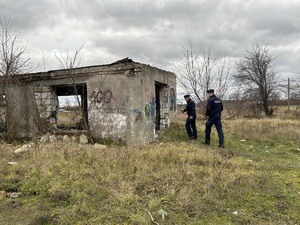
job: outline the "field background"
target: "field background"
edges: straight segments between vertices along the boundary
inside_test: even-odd
[[[300,119],[292,112],[288,115],[277,114],[270,118],[240,118],[222,121],[225,135],[225,149],[217,148],[217,135],[214,128],[212,132],[212,146],[204,146],[200,143],[204,136],[204,119],[197,120],[199,140],[187,141],[184,125],[186,116],[178,113],[178,121],[167,130],[159,132],[159,138],[153,143],[141,148],[115,144],[111,144],[106,148],[101,148],[97,145],[83,145],[59,141],[51,144],[41,144],[37,141],[31,141],[31,151],[20,156],[13,155],[13,151],[20,147],[21,143],[17,142],[10,144],[2,142],[0,146],[0,191],[5,191],[7,195],[18,193],[18,197],[0,197],[0,225],[85,224],[300,224]],[[285,112],[286,108],[282,108],[280,112]],[[12,161],[18,164],[10,165]]]

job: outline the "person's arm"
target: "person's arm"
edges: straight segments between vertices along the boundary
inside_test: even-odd
[[[189,110],[188,108],[189,115],[189,119],[193,119],[195,115],[195,105],[194,101],[190,101],[192,102],[189,102],[188,106]]]
[[[222,113],[223,109],[223,104],[221,100],[221,102],[220,105],[221,103],[220,110]]]
[[[209,116],[210,114],[210,113],[212,106],[212,101],[208,100],[206,107],[206,116]]]

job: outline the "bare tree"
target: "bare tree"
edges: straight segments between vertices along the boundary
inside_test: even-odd
[[[179,85],[185,92],[189,93],[194,96],[199,103],[205,101],[207,97],[206,91],[210,88],[214,88],[218,94],[219,97],[223,98],[226,93],[227,92],[232,80],[230,71],[230,67],[228,67],[229,61],[227,58],[219,59],[219,60],[212,56],[212,51],[211,47],[206,48],[202,48],[199,52],[195,52],[191,44],[189,44],[185,47],[183,47],[183,56],[175,65],[177,72]],[[200,104],[200,106],[203,110],[203,104]]]
[[[82,116],[83,127],[88,130],[88,126],[87,119],[85,119],[85,114],[86,114],[83,107],[82,100],[79,95],[78,92],[77,82],[77,78],[74,73],[75,69],[81,66],[81,63],[80,52],[83,46],[83,45],[77,50],[76,50],[73,56],[68,53],[64,56],[60,51],[59,54],[54,53],[56,58],[60,64],[61,68],[67,70],[68,72],[68,76],[71,82],[72,86],[72,91],[75,97],[75,100],[78,107],[72,107],[72,104],[69,99],[65,99],[70,109],[73,109],[76,118],[80,118]]]
[[[12,102],[8,102],[5,92],[7,82],[14,77],[19,74],[29,72],[32,68],[30,62],[30,58],[24,57],[27,45],[19,39],[20,34],[17,30],[13,28],[13,23],[5,18],[0,20],[0,75],[1,79],[0,102],[0,111],[1,123],[6,125],[4,126],[7,128],[1,130],[7,130],[9,132],[10,128],[8,128],[12,126],[13,121],[9,121],[9,118],[7,113],[7,109],[14,107]],[[14,82],[19,82],[16,78]]]
[[[81,64],[80,52],[83,46],[83,44],[79,49],[75,51],[74,55],[71,55],[68,53],[64,55],[60,52],[54,55],[60,64],[62,69],[68,70],[68,76],[72,85],[71,92],[74,94],[77,107],[74,107],[72,103],[69,99],[66,99],[66,103],[68,104],[68,108],[74,113],[73,117],[77,119],[80,118],[76,125],[78,129],[83,129],[87,131],[87,135],[90,142],[94,141],[92,136],[90,127],[88,119],[88,114],[90,107],[93,103],[88,104],[84,99],[83,93],[87,91],[82,89],[87,88],[81,85],[81,82],[77,78],[75,71]],[[100,75],[99,78],[99,83],[102,85],[107,77]]]
[[[281,87],[284,91],[282,92],[287,93],[288,99],[289,100],[296,99],[300,99],[300,80],[298,79],[292,79],[288,78],[288,80],[284,82],[286,83],[281,82],[280,88]]]
[[[278,79],[273,65],[274,59],[270,54],[268,48],[263,46],[257,45],[253,45],[251,49],[247,51],[246,56],[236,63],[237,73],[234,77],[237,82],[240,86],[244,88],[245,93],[249,92],[249,89],[252,94],[248,96],[259,96],[259,105],[262,105],[263,110],[266,116],[270,116],[269,101],[276,92],[276,90],[278,83]],[[257,93],[253,95],[253,91],[257,90]]]
[[[0,30],[1,28],[0,37],[0,76],[10,77],[9,76],[26,72],[31,68],[30,63],[30,58],[23,58],[24,54],[27,47],[28,46],[19,40],[20,33],[15,30],[12,23],[8,20],[4,19],[5,20],[0,20]]]

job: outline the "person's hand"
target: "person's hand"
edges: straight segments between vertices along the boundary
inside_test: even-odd
[[[181,109],[181,112],[184,113],[184,109]]]
[[[190,116],[189,119],[193,119],[193,116]]]

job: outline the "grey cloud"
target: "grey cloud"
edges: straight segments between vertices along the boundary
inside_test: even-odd
[[[67,0],[52,1],[48,0],[35,1],[31,0],[1,0],[0,5],[0,14],[9,17],[21,31],[34,49],[51,52],[55,49],[78,49],[81,45],[85,44],[83,52],[86,56],[86,64],[102,61],[109,63],[106,59],[111,60],[127,57],[131,57],[135,60],[156,65],[163,68],[170,68],[173,62],[181,57],[181,47],[191,41],[196,49],[205,46],[211,46],[214,52],[221,57],[226,54],[230,57],[237,58],[242,57],[251,44],[258,44],[269,45],[274,55],[279,56],[277,61],[282,71],[298,71],[300,66],[296,62],[299,58],[299,50],[292,49],[300,44],[298,40],[300,29],[300,18],[297,11],[300,7],[300,1],[261,0],[241,1],[229,0],[225,1],[213,0],[174,0],[170,1],[152,0],[91,0],[87,1],[79,0],[75,1]]]

